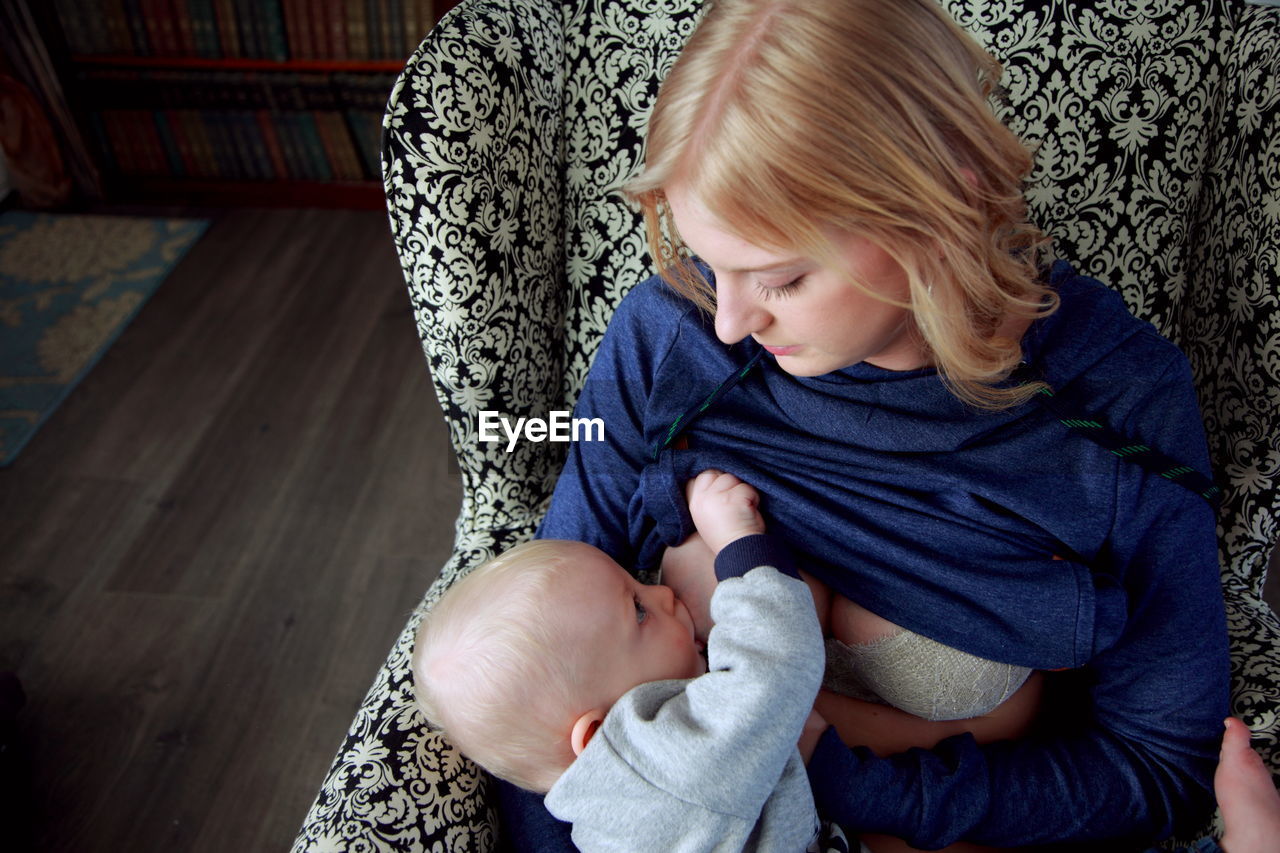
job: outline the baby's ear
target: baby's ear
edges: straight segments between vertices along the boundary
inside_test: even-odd
[[[576,757],[580,755],[603,722],[606,712],[601,709],[593,709],[580,716],[575,723],[571,735],[571,745]]]

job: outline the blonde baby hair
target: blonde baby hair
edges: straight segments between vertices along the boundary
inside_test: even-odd
[[[452,586],[424,618],[416,634],[412,662],[415,696],[422,711],[462,752],[492,774],[532,791],[546,792],[575,757],[570,744],[571,698],[581,693],[580,673],[586,671],[587,655],[565,635],[566,614],[554,611],[554,595],[574,557],[574,543],[537,539],[512,548],[478,568]]]
[[[1048,239],[1028,220],[1021,189],[1032,164],[1031,152],[995,116],[988,101],[1002,69],[932,0],[714,0],[662,87],[649,124],[645,167],[624,189],[642,208],[654,261],[672,286],[705,309],[714,310],[714,292],[689,263],[669,215],[664,190],[677,185],[699,199],[731,232],[762,248],[796,253],[829,264],[842,264],[833,242],[842,235],[859,234],[888,252],[904,268],[910,284],[910,308],[941,377],[960,399],[982,408],[1003,408],[1029,399],[1035,388],[998,388],[1021,359],[1018,340],[997,333],[1007,319],[1045,316],[1057,307],[1056,294],[1038,280],[1038,252]]]

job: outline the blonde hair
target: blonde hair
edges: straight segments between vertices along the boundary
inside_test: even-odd
[[[537,539],[512,548],[455,583],[422,622],[416,634],[412,662],[415,698],[429,721],[440,727],[455,746],[490,773],[532,791],[546,792],[575,758],[570,743],[572,698],[581,694],[588,655],[571,641],[564,627],[570,620],[555,607],[554,589],[562,589],[574,557],[568,542]]]
[[[942,379],[961,400],[985,408],[1002,408],[1027,400],[1035,388],[998,389],[1020,360],[1019,341],[996,334],[1005,319],[1046,316],[1058,306],[1054,292],[1039,281],[1037,255],[1048,239],[1028,221],[1021,188],[1033,162],[1029,150],[994,115],[987,100],[1000,76],[1001,68],[932,0],[715,0],[662,86],[650,121],[645,168],[624,189],[643,209],[651,250],[660,271],[674,288],[707,310],[713,310],[714,290],[686,260],[663,190],[678,183],[740,237],[767,249],[795,252],[827,264],[844,264],[832,242],[840,235],[858,234],[888,252],[906,271],[915,320]]]

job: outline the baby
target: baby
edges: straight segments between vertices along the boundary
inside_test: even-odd
[[[820,830],[801,751],[811,752],[826,724],[811,709],[823,676],[823,640],[812,595],[784,554],[765,534],[755,489],[729,474],[706,470],[689,485],[690,512],[699,531],[714,553],[718,584],[711,602],[714,623],[703,659],[689,612],[668,587],[642,584],[600,551],[582,543],[539,539],[510,550],[455,584],[425,619],[416,638],[413,661],[415,690],[424,711],[462,752],[495,775],[536,792],[547,792],[547,809],[573,825],[573,840],[580,849],[696,849],[805,850]]]

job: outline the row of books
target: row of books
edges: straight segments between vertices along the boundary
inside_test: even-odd
[[[68,46],[73,55],[118,55],[166,57],[237,58],[283,61],[292,59],[358,61],[407,59],[436,20],[433,0],[55,0]]]
[[[380,179],[381,121],[394,76],[382,75],[167,71],[121,70],[85,72],[80,82],[92,108],[89,121],[110,171],[120,175],[215,180],[254,180],[367,181]]]

